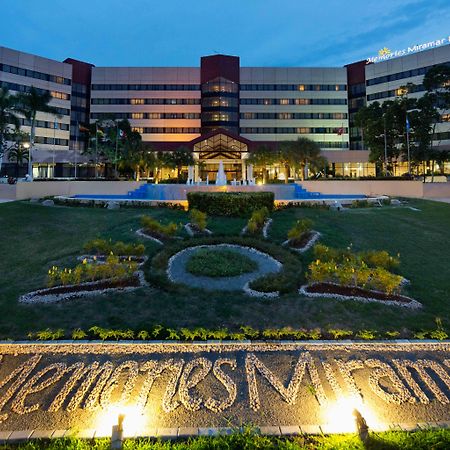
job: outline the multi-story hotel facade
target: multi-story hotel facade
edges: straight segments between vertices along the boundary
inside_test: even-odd
[[[427,68],[440,64],[450,64],[450,45],[440,47],[374,64],[368,64],[364,61],[337,68],[241,67],[239,57],[219,55],[201,57],[200,67],[99,67],[69,58],[59,62],[0,47],[0,86],[8,88],[13,93],[27,91],[32,86],[52,93],[51,105],[59,109],[57,116],[38,112],[35,144],[32,155],[34,176],[73,176],[76,163],[79,176],[93,175],[96,160],[92,154],[86,154],[86,137],[79,129],[107,116],[115,120],[128,119],[133,129],[139,132],[148,150],[169,151],[182,146],[189,147],[198,163],[195,178],[204,178],[217,172],[219,161],[223,161],[228,178],[243,179],[247,177],[246,159],[252,150],[262,145],[276,150],[281,142],[306,137],[318,143],[329,162],[328,174],[357,177],[375,175],[375,166],[368,161],[369,153],[353,120],[356,111],[369,102],[393,98],[401,87],[410,81],[420,86],[413,95],[421,95],[420,83]],[[449,146],[449,122],[439,124],[437,146]],[[285,172],[274,166],[272,175],[282,178]],[[3,164],[3,172],[7,171],[13,163],[7,160]],[[30,125],[24,121],[24,132]]]

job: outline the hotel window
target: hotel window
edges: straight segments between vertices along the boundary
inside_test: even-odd
[[[298,105],[305,105],[310,104],[310,100],[308,99],[295,99],[295,104]]]
[[[399,88],[395,90],[395,94],[396,96],[400,96],[404,95],[408,93],[408,89],[404,87],[400,87],[402,88]]]
[[[140,98],[134,98],[130,100],[130,103],[133,105],[143,105],[144,103],[144,99]]]
[[[278,119],[287,120],[289,120],[293,118],[293,114],[291,113],[279,113],[278,115]]]
[[[280,105],[289,105],[289,99],[280,99],[279,102]]]
[[[271,104],[271,100],[269,99],[264,99],[263,102],[264,105],[269,105]]]
[[[144,113],[132,113],[131,118],[134,119],[143,119],[144,117]]]
[[[252,113],[248,112],[247,113],[243,113],[242,116],[243,119],[255,119],[256,113]]]
[[[298,90],[300,91],[304,91],[305,89],[305,85],[298,85]]]
[[[310,128],[302,127],[296,129],[297,133],[301,134],[305,134],[310,133]]]
[[[143,134],[144,132],[144,128],[142,127],[132,127],[132,131],[135,132],[139,132],[137,133]]]
[[[450,114],[443,114],[441,117],[441,121],[444,122],[450,122]]]
[[[57,91],[51,91],[50,93],[53,98],[61,99],[64,100],[68,100],[69,98],[69,94],[62,93]]]

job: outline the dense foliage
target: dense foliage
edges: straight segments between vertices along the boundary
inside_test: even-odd
[[[87,242],[84,246],[84,250],[90,253],[100,255],[106,255],[113,254],[119,256],[142,256],[145,250],[145,246],[141,244],[132,244],[134,243],[126,244],[122,241],[114,242],[114,244],[111,240],[98,239],[94,239]]]
[[[167,237],[173,236],[177,232],[178,228],[177,224],[170,222],[169,224],[165,225],[162,224],[155,219],[149,216],[141,216],[141,223],[144,230],[145,231],[151,234],[156,234],[160,236],[169,236]]]
[[[253,212],[247,224],[247,232],[251,234],[255,234],[261,231],[269,216],[269,211],[266,206],[262,208],[254,211]]]
[[[274,196],[273,192],[193,192],[189,192],[187,195],[189,205],[189,209],[197,209],[210,215],[225,216],[245,216],[258,209],[265,207],[271,212],[274,207]]]

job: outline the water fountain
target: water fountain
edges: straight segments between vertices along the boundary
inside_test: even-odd
[[[225,172],[224,171],[223,162],[221,159],[219,162],[219,167],[216,178],[216,185],[223,186],[227,185],[227,181]]]

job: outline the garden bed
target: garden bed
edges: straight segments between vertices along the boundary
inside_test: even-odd
[[[286,246],[290,249],[299,253],[303,253],[309,250],[317,241],[321,235],[319,232],[313,230],[304,234],[300,240],[295,241],[291,239],[284,241],[282,245]]]
[[[127,255],[118,256],[120,262],[126,262],[130,261],[135,263],[139,266],[142,266],[148,260],[148,256],[136,256],[132,255],[126,256]],[[86,260],[89,263],[97,263],[102,264],[106,262],[107,256],[105,255],[99,255],[85,254],[87,255],[82,255],[77,258],[80,261]]]
[[[153,232],[151,233],[142,228],[136,230],[136,234],[141,237],[152,240],[160,245],[164,245],[164,242],[166,242],[170,240],[167,236],[161,235],[163,234]]]
[[[273,221],[270,217],[264,223],[261,229],[261,230],[256,233],[251,233],[248,231],[248,227],[247,225],[242,229],[241,234],[243,236],[247,235],[250,236],[256,236],[261,232],[264,239],[268,239],[268,235],[269,229]]]
[[[52,303],[69,299],[101,294],[114,291],[130,291],[146,285],[144,275],[141,271],[137,271],[130,277],[119,279],[105,279],[84,283],[68,285],[61,285],[34,291],[24,295],[19,298],[19,303]]]
[[[187,233],[190,237],[206,237],[212,235],[212,231],[206,228],[202,230],[198,228],[195,224],[191,223],[188,223],[184,225],[184,227]]]
[[[359,287],[350,286],[337,284],[328,282],[322,283],[312,283],[301,287],[299,293],[308,297],[320,297],[331,298],[341,300],[354,300],[364,302],[376,302],[388,305],[394,305],[414,309],[422,308],[422,304],[412,298],[398,294],[389,294],[380,291],[364,289]]]

